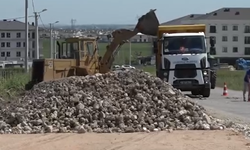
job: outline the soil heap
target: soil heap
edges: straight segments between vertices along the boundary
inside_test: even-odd
[[[97,74],[92,76],[78,77],[69,77],[58,80],[40,83],[34,86],[32,90],[28,91],[24,97],[17,103],[0,108],[0,133],[13,133],[18,134],[27,133],[76,132],[80,133],[91,132],[105,133],[116,132],[129,132],[156,131],[172,129],[206,130],[213,129],[221,129],[222,127],[216,120],[206,114],[205,109],[192,101],[178,90],[174,88],[169,84],[154,76],[139,70],[131,70],[127,71],[113,72],[105,74]]]

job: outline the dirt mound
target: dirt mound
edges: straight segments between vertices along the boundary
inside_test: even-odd
[[[0,129],[1,133],[32,133],[55,132],[79,132],[77,133],[92,132],[104,133],[111,132],[130,132],[153,131],[172,129],[192,129],[196,130],[213,129],[221,129],[222,127],[216,120],[206,114],[204,108],[191,101],[178,90],[174,89],[171,85],[157,78],[139,70],[129,70],[131,71],[113,72],[101,75],[97,74],[93,76],[79,77],[71,77],[49,82],[43,82],[34,86],[19,103],[6,108],[1,108],[0,113]]]

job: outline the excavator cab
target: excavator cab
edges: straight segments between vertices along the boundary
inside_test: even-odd
[[[55,53],[55,59],[41,59],[33,60],[32,69],[32,78],[29,84],[26,89],[30,89],[31,85],[35,84],[39,82],[53,80],[65,77],[74,76],[83,76],[98,73],[99,57],[97,47],[97,38],[91,37],[79,37],[75,38],[68,38],[61,42],[57,41],[57,49]]]

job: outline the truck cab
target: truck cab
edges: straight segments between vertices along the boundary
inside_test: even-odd
[[[159,37],[161,37],[158,42],[157,57],[156,73],[158,77],[165,81],[169,83],[174,87],[183,91],[191,91],[193,95],[201,95],[204,97],[209,97],[211,88],[215,88],[215,82],[210,78],[214,75],[212,74],[208,56],[209,52],[209,49],[207,45],[205,33],[205,25],[188,25],[184,26],[164,27],[160,33]]]

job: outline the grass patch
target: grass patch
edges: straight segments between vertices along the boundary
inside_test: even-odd
[[[156,74],[156,66],[154,65],[150,65],[146,66],[138,67],[138,69],[142,69],[143,71],[148,72],[153,75],[155,76]]]
[[[131,61],[136,61],[136,59],[138,55],[143,56],[148,56],[152,55],[152,50],[151,43],[131,43]],[[129,62],[129,50],[130,46],[129,43],[125,43],[121,48],[119,51],[119,52],[116,57],[114,64],[120,64],[118,65],[124,64],[128,64]],[[43,54],[45,58],[49,58],[50,56],[50,40],[48,39],[43,39]],[[107,47],[108,43],[98,43],[99,51],[99,55],[102,56],[106,51],[106,45]],[[62,41],[64,40],[59,40]]]
[[[23,73],[23,70],[19,69],[2,69],[4,70],[0,70],[1,74],[0,81],[0,96],[4,98],[5,99],[9,99],[14,98],[18,96],[25,91],[25,85],[30,79],[30,75],[26,73]]]
[[[217,83],[216,83],[218,87],[222,87],[224,86],[224,82],[226,82],[228,89],[237,90],[242,90],[243,86],[243,80],[245,73],[245,71],[236,71],[222,70],[218,70],[217,73]]]

